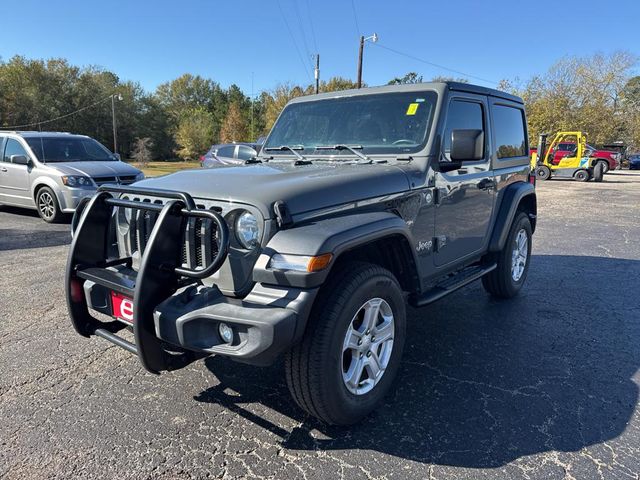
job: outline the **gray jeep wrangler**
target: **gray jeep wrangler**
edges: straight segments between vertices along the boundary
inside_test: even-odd
[[[243,165],[184,171],[139,182],[132,186],[104,186],[77,211],[66,273],[66,294],[71,321],[81,336],[98,335],[136,354],[146,369],[154,373],[180,368],[211,353],[257,365],[267,365],[284,355],[287,384],[300,408],[330,424],[353,424],[373,410],[389,390],[400,366],[406,329],[406,302],[419,307],[430,303],[479,278],[492,296],[506,298],[516,296],[526,279],[536,218],[536,198],[529,165],[526,121],[523,100],[502,92],[461,83],[427,83],[355,90],[296,98],[284,108],[259,155]]]

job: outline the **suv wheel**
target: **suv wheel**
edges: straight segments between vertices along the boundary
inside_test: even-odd
[[[312,312],[302,341],[288,353],[285,363],[287,382],[292,395],[298,405],[310,414],[329,424],[346,425],[356,423],[376,408],[390,388],[399,368],[405,337],[406,314],[404,298],[399,284],[391,272],[378,266],[365,263],[351,263],[330,279],[319,294]]]
[[[55,194],[51,188],[45,186],[39,189],[36,198],[36,204],[39,215],[45,221],[49,223],[54,223],[60,220],[62,216]]]
[[[516,217],[513,222],[503,250],[497,254],[497,267],[481,279],[485,290],[495,297],[504,298],[512,298],[519,292],[526,278],[530,262],[532,232],[530,220],[526,213],[520,212]]]
[[[596,163],[596,167],[599,165],[597,164],[601,164],[603,168],[603,173],[608,173],[610,169],[609,162],[607,161],[598,161],[600,162]]]

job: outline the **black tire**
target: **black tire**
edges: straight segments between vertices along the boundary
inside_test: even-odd
[[[61,211],[55,194],[51,188],[44,186],[39,189],[36,196],[36,205],[38,213],[43,220],[49,223],[57,223],[64,217]]]
[[[601,182],[603,181],[604,173],[605,173],[604,162],[597,162],[593,169],[593,178],[594,182]]]
[[[548,166],[542,165],[538,166],[535,170],[536,176],[539,180],[547,180],[551,178],[551,170]]]
[[[523,212],[519,212],[516,216],[510,229],[504,248],[495,257],[497,268],[482,277],[482,283],[486,291],[493,296],[500,298],[511,298],[518,294],[526,279],[530,263],[532,239],[532,230],[530,221],[528,215]],[[524,270],[516,281],[512,273],[512,256],[516,243],[516,239],[520,231],[524,230],[527,241],[527,250]]]
[[[286,355],[285,368],[288,387],[296,403],[308,413],[329,424],[346,425],[357,423],[379,405],[391,386],[399,368],[405,339],[406,321],[405,301],[400,286],[392,273],[376,265],[358,262],[348,264],[328,280],[316,300],[301,342],[292,348]],[[342,350],[348,328],[358,320],[356,316],[368,301],[376,298],[383,299],[394,315],[393,342],[388,363],[378,382],[367,393],[355,394],[348,389],[343,378],[346,354]],[[376,322],[381,318],[376,315]]]
[[[585,182],[587,182],[591,177],[588,171],[584,169],[579,169],[574,172],[573,177],[576,181]]]
[[[609,162],[605,160],[601,160],[596,163],[596,167],[598,164],[602,164],[603,168],[603,172],[604,174],[608,173],[610,169]]]

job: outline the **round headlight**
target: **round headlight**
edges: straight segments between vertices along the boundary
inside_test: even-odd
[[[67,185],[71,186],[75,186],[77,182],[75,176],[70,176],[68,177],[67,178]]]
[[[259,227],[258,222],[255,216],[249,212],[246,211],[238,216],[235,225],[235,231],[237,239],[243,247],[250,249],[254,248],[258,245],[259,237]]]

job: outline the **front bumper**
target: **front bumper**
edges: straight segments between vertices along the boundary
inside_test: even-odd
[[[155,334],[158,339],[173,346],[204,355],[217,354],[255,365],[271,365],[279,355],[293,344],[304,330],[309,310],[318,289],[299,289],[257,284],[246,298],[242,300],[225,297],[216,287],[192,286],[183,288],[153,308],[153,315]],[[106,315],[112,316],[111,289],[92,280],[85,280],[83,287],[84,294],[89,308]],[[232,328],[234,335],[232,342],[227,343],[222,340],[218,332],[220,323],[224,323]],[[136,280],[135,272],[127,268],[116,267],[109,270],[125,275],[133,284]]]
[[[83,198],[90,197],[96,194],[97,189],[93,188],[76,188],[63,186],[60,189],[59,199],[61,210],[66,213],[73,213],[80,202]]]
[[[224,219],[216,212],[197,208],[192,198],[187,193],[136,187],[103,186],[85,206],[79,217],[70,249],[65,281],[67,303],[71,322],[78,333],[86,337],[97,335],[137,355],[145,368],[153,373],[181,368],[196,359],[209,354],[220,354],[253,364],[268,364],[301,336],[317,289],[274,286],[256,283],[250,293],[241,300],[224,296],[216,287],[205,287],[200,280],[211,277],[225,261],[229,245],[229,231]],[[138,209],[157,216],[136,270],[131,257],[118,258],[109,255],[113,240],[113,211],[115,207]],[[185,222],[194,217],[216,223],[218,252],[206,268],[192,269],[182,266],[181,251]],[[115,334],[127,326],[120,320],[103,321],[94,315],[95,311],[111,316],[113,311],[111,291],[131,299],[134,343]],[[113,197],[113,193],[128,193],[168,198],[165,205]],[[224,343],[217,332],[221,321],[233,328],[234,338],[230,343]]]

